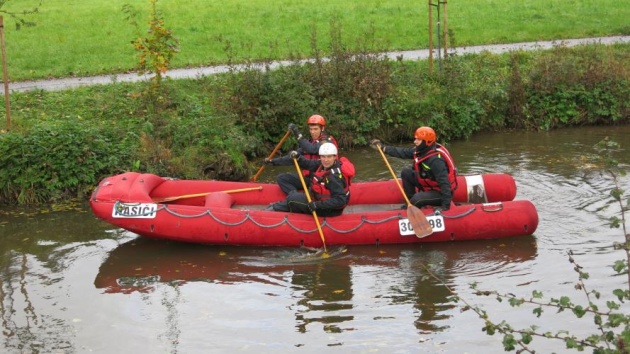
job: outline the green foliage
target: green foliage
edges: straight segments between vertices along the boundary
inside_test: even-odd
[[[192,179],[200,179],[207,178],[223,180],[243,180],[249,177],[248,164],[245,156],[249,142],[248,136],[243,134],[241,130],[232,125],[225,124],[228,119],[224,117],[201,114],[180,116],[177,122],[172,125],[172,139],[174,143],[171,147],[174,153],[170,163],[172,169],[177,175]]]
[[[101,129],[88,125],[79,124],[75,121],[69,120],[42,124],[25,134],[7,133],[0,136],[0,199],[7,201],[16,201],[20,203],[40,203],[75,197],[85,197],[102,175],[117,171],[119,167],[128,163],[134,140],[132,134],[129,139],[114,143],[119,137]]]
[[[43,0],[39,0],[37,4],[31,8],[26,10],[17,10],[5,9],[5,5],[10,0],[0,0],[0,15],[5,14],[12,18],[15,22],[15,26],[16,30],[20,30],[23,26],[28,27],[35,27],[36,23],[27,19],[27,16],[33,15],[38,13]]]
[[[282,135],[284,126],[316,112],[325,115],[331,123],[330,129],[345,148],[364,144],[374,136],[391,141],[407,141],[414,129],[421,125],[435,126],[442,141],[466,139],[476,132],[514,128],[547,129],[578,125],[622,124],[630,121],[630,69],[627,51],[597,45],[574,48],[559,47],[543,52],[515,52],[504,55],[485,53],[477,55],[451,56],[444,60],[441,70],[428,74],[426,62],[393,62],[386,58],[368,54],[353,55],[357,50],[349,50],[340,43],[333,24],[333,55],[327,62],[318,57],[317,47],[313,48],[314,60],[307,64],[295,63],[276,70],[261,71],[251,63],[245,71],[233,70],[221,95],[225,99],[217,100],[218,108],[226,114],[236,116],[240,125],[256,133],[261,142],[276,142]]]
[[[0,135],[1,164],[0,203],[44,203],[86,194],[102,177],[128,170],[151,172],[181,178],[195,178],[246,179],[250,168],[245,154],[251,147],[251,139],[232,123],[235,119],[210,112],[208,89],[209,83],[204,80],[182,80],[168,85],[170,98],[158,112],[145,97],[142,84],[119,84],[107,86],[87,87],[71,91],[14,93],[12,97],[14,109],[14,126],[10,132]],[[62,160],[66,165],[59,169],[60,163],[52,164],[51,170],[34,168],[33,164]],[[75,155],[81,143],[86,154],[92,152],[91,159]],[[57,155],[64,153],[71,157],[67,159]],[[158,124],[148,121],[156,117]],[[51,140],[54,135],[60,140]],[[54,183],[44,182],[55,179]]]
[[[139,75],[150,73],[154,74],[151,79],[153,83],[152,88],[159,89],[161,84],[163,74],[165,74],[174,56],[179,50],[179,41],[173,36],[172,31],[166,28],[162,12],[157,9],[157,0],[149,0],[150,4],[150,9],[147,33],[145,37],[138,35],[132,42],[134,48],[138,53],[138,63]],[[137,15],[137,11],[129,4],[123,5],[123,12],[127,14],[127,19],[140,33],[140,29],[136,19]]]
[[[390,87],[390,65],[386,59],[366,51],[348,50],[341,41],[341,30],[333,20],[331,24],[331,57],[325,58],[321,57],[317,42],[316,34],[311,35],[313,60],[307,63],[294,62],[289,66],[284,66],[272,71],[266,65],[264,71],[258,70],[262,67],[250,63],[242,70],[233,69],[221,94],[228,97],[224,101],[217,101],[217,108],[229,114],[238,117],[237,123],[248,131],[259,132],[259,138],[273,142],[279,140],[285,131],[281,127],[285,127],[290,123],[303,124],[308,116],[316,113],[324,115],[329,123],[328,128],[342,146],[348,147],[357,144],[365,144],[368,140],[363,136],[378,126],[378,114],[382,109],[383,99],[389,95]],[[269,151],[263,148],[257,155]]]
[[[272,72],[261,72],[255,68],[251,66],[241,72],[234,71],[227,77],[224,85],[219,86],[215,95],[221,98],[210,103],[222,114],[234,117],[236,123],[242,131],[255,132],[253,137],[260,143],[251,145],[253,156],[262,156],[270,151],[262,142],[269,141],[276,143],[280,140],[290,122],[300,123],[314,104],[314,100],[308,88],[303,87],[303,76],[298,67],[284,67]]]
[[[531,120],[527,125],[547,130],[574,125],[595,125],[625,120],[628,109],[627,103],[630,96],[630,87],[628,77],[628,67],[621,62],[628,59],[625,55],[620,55],[607,48],[594,45],[572,50],[561,48],[541,53],[534,62],[526,90],[528,97],[526,111]]]

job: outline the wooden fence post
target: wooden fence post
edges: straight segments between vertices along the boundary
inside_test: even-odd
[[[434,38],[433,29],[434,24],[433,21],[433,7],[435,7],[437,12],[437,50],[439,66],[441,70],[442,47],[443,49],[443,57],[447,58],[447,20],[446,16],[447,12],[447,0],[437,0],[436,4],[433,0],[428,0],[429,33],[429,72],[432,72],[433,68],[433,36]],[[441,18],[440,9],[441,5],[443,8],[443,19]]]
[[[4,92],[5,100],[5,104],[7,123],[7,130],[9,130],[11,126],[10,101],[9,85],[8,80],[9,82],[8,74],[6,56],[4,34],[4,27],[3,16],[0,16],[0,43],[2,54],[3,74]]]
[[[433,26],[432,11],[433,3],[432,5],[432,0],[428,0],[428,9],[429,35],[428,33],[429,41],[429,72],[431,73],[433,70]]]

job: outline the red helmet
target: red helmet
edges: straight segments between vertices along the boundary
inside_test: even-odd
[[[317,124],[323,127],[326,125],[326,121],[324,117],[320,115],[313,115],[308,118],[307,123],[309,125],[313,124]]]
[[[419,128],[418,128],[415,133],[415,137],[416,139],[425,141],[426,145],[430,146],[434,144],[436,140],[436,134],[435,132],[432,128],[424,126]]]

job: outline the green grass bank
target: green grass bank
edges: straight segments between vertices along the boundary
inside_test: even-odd
[[[321,41],[320,50],[326,55],[331,53],[331,22],[342,28],[341,39],[346,43],[360,43],[374,51],[409,50],[429,48],[429,6],[427,0],[358,0],[336,1],[314,0],[187,0],[158,0],[157,5],[164,18],[165,25],[179,41],[180,50],[172,63],[172,68],[193,67],[251,60],[260,61],[306,57],[311,56],[312,40],[314,35]],[[150,0],[84,0],[80,1],[46,0],[41,3],[36,14],[22,17],[37,24],[16,30],[16,20],[4,13],[6,50],[9,76],[12,81],[127,72],[135,70],[138,62],[131,41],[146,34]],[[533,0],[511,1],[479,0],[450,0],[439,15],[442,25],[447,25],[449,47],[508,43],[630,34],[630,6],[619,0]],[[39,0],[4,2],[0,10],[16,12],[33,9],[39,4]],[[131,25],[123,5],[131,5],[138,11],[138,28]],[[438,21],[438,8],[433,8],[433,20]],[[434,21],[434,34],[438,30]]]

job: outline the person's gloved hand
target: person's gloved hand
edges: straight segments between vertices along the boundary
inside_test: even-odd
[[[302,137],[302,135],[297,127],[294,123],[290,123],[288,126],[288,130],[290,130],[294,136],[298,139]]]
[[[273,159],[267,158],[264,159],[264,164],[267,165],[269,164],[272,165],[274,164]]]
[[[384,149],[384,145],[381,140],[377,139],[372,139],[369,143],[371,147],[377,150],[378,150],[379,146],[382,151]]]
[[[298,151],[293,150],[293,151],[290,152],[290,157],[294,159],[300,158],[299,157],[300,155]]]
[[[313,202],[308,203],[308,207],[311,212],[315,212],[316,211],[318,207],[318,203],[315,201],[311,201]]]

